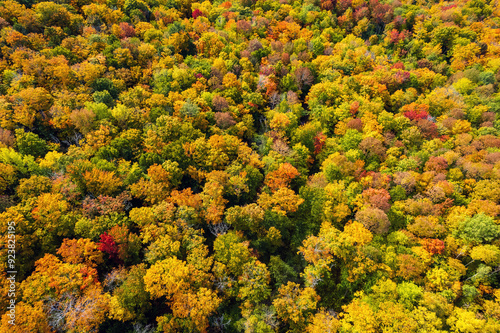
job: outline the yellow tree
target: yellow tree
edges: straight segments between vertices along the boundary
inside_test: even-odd
[[[155,204],[167,199],[171,190],[179,184],[182,176],[182,172],[177,162],[167,161],[162,164],[163,165],[153,164],[148,169],[148,179],[141,178],[139,181],[130,186],[131,192],[135,197],[143,198],[148,202]]]
[[[316,310],[317,303],[320,299],[313,288],[308,287],[302,288],[297,284],[293,282],[288,282],[287,285],[282,285],[278,291],[279,295],[273,300],[273,304],[276,310],[278,317],[285,321],[290,326],[293,331],[298,332],[303,331],[305,325],[314,310]]]
[[[199,54],[203,54],[208,58],[216,58],[224,47],[225,45],[223,40],[217,33],[211,32],[204,32],[201,37],[196,43],[197,50]]]
[[[83,172],[81,178],[84,189],[95,196],[104,195],[111,196],[115,194],[120,190],[123,185],[123,181],[118,177],[114,171],[107,171],[101,170],[97,168],[93,168],[90,170]]]
[[[270,274],[265,264],[257,260],[244,264],[242,274],[239,278],[239,292],[238,297],[246,301],[246,303],[256,305],[265,300],[271,295],[271,290],[269,286],[270,280]]]
[[[47,316],[44,310],[44,305],[42,301],[38,301],[33,304],[25,303],[27,302],[17,302],[15,309],[15,325],[12,324],[9,312],[3,314],[1,318],[0,329],[1,332],[21,333],[35,332],[46,333],[53,333],[54,331],[49,325]]]
[[[290,213],[296,212],[298,208],[304,201],[300,196],[296,194],[293,190],[286,187],[281,187],[275,192],[271,194],[264,192],[259,195],[257,202],[265,211],[271,209],[272,211],[284,216]]]
[[[348,273],[347,280],[350,282],[354,282],[362,275],[380,270],[389,270],[389,267],[384,264],[375,262],[365,251],[365,245],[369,244],[373,237],[372,233],[364,227],[361,223],[355,221],[348,224],[344,227],[344,231],[340,231],[327,222],[323,223],[318,236],[310,236],[303,241],[303,246],[299,247],[299,251],[310,264],[304,273],[306,280],[309,285],[314,285],[324,272],[326,270],[330,270],[331,263],[335,261],[341,263],[341,267],[346,269]]]
[[[70,208],[68,202],[63,199],[63,195],[59,193],[42,193],[36,200],[31,215],[40,227],[38,228],[36,233],[47,247],[53,246],[52,241],[56,236],[68,236],[72,234],[72,225],[74,220],[67,214]]]
[[[306,328],[306,333],[335,333],[339,331],[340,327],[340,323],[334,311],[328,311],[324,309],[320,309],[312,318]]]
[[[181,325],[191,330],[195,329],[201,332],[205,332],[208,327],[208,318],[217,308],[222,300],[210,288],[209,278],[206,273],[196,268],[191,264],[173,257],[171,257],[156,263],[148,269],[144,278],[145,290],[150,293],[153,299],[161,297],[166,297],[169,306],[172,311],[174,322],[170,322],[168,315],[157,318],[166,333],[173,326]]]
[[[0,123],[2,127],[12,129],[17,125],[21,125],[32,129],[36,118],[38,120],[48,119],[46,112],[49,110],[52,103],[52,97],[46,89],[40,87],[34,88],[30,87],[20,91],[12,96],[12,101],[4,101],[7,103],[0,103]]]
[[[202,198],[204,211],[204,216],[207,222],[211,224],[218,224],[222,222],[222,218],[224,213],[225,205],[228,201],[223,197],[224,191],[224,183],[227,182],[223,179],[215,179],[213,180],[209,178],[203,189],[203,191],[200,196]],[[222,173],[224,178],[228,178],[226,173]]]
[[[21,283],[22,301],[31,304],[43,304],[43,309],[47,315],[47,322],[53,329],[80,332],[87,332],[95,330],[106,318],[109,300],[107,295],[102,292],[102,288],[98,280],[97,271],[82,264],[63,263],[53,255],[47,254],[37,261],[35,272]]]

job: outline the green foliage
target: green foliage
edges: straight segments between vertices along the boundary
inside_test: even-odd
[[[397,286],[397,291],[400,302],[405,305],[408,309],[413,309],[419,302],[423,296],[423,292],[422,288],[413,283],[409,282],[403,282]]]
[[[197,116],[200,110],[198,106],[196,104],[192,103],[190,99],[188,99],[183,105],[180,110],[181,115],[185,117],[187,116],[192,117],[193,117]]]
[[[15,131],[16,135],[16,143],[18,151],[22,154],[26,155],[30,155],[36,157],[43,157],[48,152],[48,148],[47,143],[36,134],[31,132],[26,132],[23,130],[19,129]]]
[[[291,266],[286,263],[278,256],[271,256],[269,263],[269,270],[273,279],[276,288],[287,283],[289,281],[297,281],[297,274],[295,270]]]
[[[490,242],[499,237],[500,235],[500,227],[495,223],[494,219],[488,216],[483,213],[480,213],[473,216],[474,217],[467,218],[460,222],[455,233],[459,237],[467,242],[474,243],[479,243]]]
[[[108,107],[112,107],[114,103],[114,99],[110,93],[109,94],[108,90],[104,90],[102,91],[98,91],[94,92],[93,97],[95,103],[102,103],[108,106]]]
[[[120,306],[132,313],[137,320],[144,320],[148,312],[151,308],[150,298],[150,294],[145,290],[144,277],[146,273],[146,269],[144,264],[139,264],[141,265],[133,266],[120,286],[113,291],[113,296],[117,297]]]
[[[122,213],[114,212],[108,215],[102,215],[94,219],[90,219],[86,217],[81,217],[76,221],[75,228],[75,234],[79,236],[84,238],[88,238],[94,240],[98,240],[99,236],[108,231],[115,226],[128,226],[130,222],[128,218]]]
[[[14,166],[20,173],[26,176],[30,174],[42,174],[42,171],[38,164],[35,161],[33,155],[24,155],[19,153],[12,149],[6,148],[0,148],[0,162],[10,165]]]
[[[345,134],[341,139],[340,144],[344,151],[346,152],[352,149],[357,149],[359,144],[362,140],[362,133],[356,130],[350,129]]]
[[[110,94],[112,98],[116,99],[118,95],[118,91],[114,84],[110,79],[106,78],[99,78],[92,82],[91,86],[95,92],[102,92],[106,91]]]

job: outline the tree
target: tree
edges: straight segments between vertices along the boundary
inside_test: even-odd
[[[78,264],[83,263],[90,267],[95,267],[103,262],[102,253],[99,249],[98,245],[89,239],[82,238],[78,239],[64,239],[63,243],[59,249],[58,249],[57,253],[62,256],[64,262],[72,264]]]
[[[295,80],[298,87],[301,90],[307,91],[307,89],[311,87],[314,82],[314,77],[311,71],[308,67],[299,67],[295,72]]]
[[[304,199],[300,198],[294,191],[286,187],[282,187],[275,192],[271,195],[265,192],[260,194],[257,202],[265,211],[270,209],[278,214],[285,216],[289,213],[297,212],[299,206],[304,202]]]
[[[267,174],[265,180],[265,184],[270,188],[272,192],[274,192],[283,187],[288,186],[293,179],[300,175],[296,168],[289,163],[285,163],[280,165],[278,169]]]
[[[270,274],[265,264],[262,263],[258,261],[246,263],[243,267],[243,272],[239,279],[239,292],[238,297],[252,304],[257,305],[269,298],[271,294],[271,290],[269,286],[270,280]]]
[[[24,178],[20,180],[19,185],[16,189],[16,193],[18,197],[22,200],[26,200],[29,198],[35,198],[39,196],[43,193],[51,192],[52,188],[52,182],[50,178],[44,176],[34,175],[29,178]]]
[[[208,58],[216,57],[220,52],[224,46],[224,42],[220,36],[215,33],[211,32],[204,32],[199,40],[195,43],[198,53],[203,55]]]
[[[322,333],[320,332],[329,333],[333,333],[337,332],[340,328],[340,323],[337,318],[337,314],[332,310],[328,311],[324,309],[320,309],[313,317],[310,324],[307,325],[306,332],[309,333]]]
[[[44,193],[37,198],[36,202],[33,206],[33,210],[31,211],[31,215],[39,227],[35,233],[40,238],[44,249],[51,249],[55,247],[57,243],[57,238],[71,236],[73,233],[75,219],[68,214],[69,208],[68,202],[64,200],[62,194]]]
[[[482,261],[488,265],[492,266],[496,266],[500,264],[500,250],[497,246],[493,245],[480,245],[473,248],[469,256],[474,260],[478,260]]]
[[[368,160],[373,159],[379,161],[383,161],[386,156],[386,150],[382,143],[379,139],[371,137],[366,137],[359,143],[359,147],[363,153],[364,153]]]
[[[10,315],[9,317],[7,312],[2,315],[0,330],[7,332],[21,333],[24,332],[37,332],[48,333],[53,331],[48,322],[46,314],[44,310],[43,302],[41,301],[32,304],[34,305],[24,302],[18,302],[16,305],[16,316],[15,325],[12,325]]]
[[[139,320],[143,319],[148,311],[151,309],[150,296],[148,292],[145,289],[144,277],[147,271],[144,264],[140,264],[136,266],[132,266],[123,279],[120,284],[113,292],[110,302],[110,314],[115,319],[125,321],[137,318]]]
[[[3,193],[7,190],[11,188],[11,186],[15,184],[17,180],[16,171],[17,171],[15,167],[9,164],[0,163],[0,169],[3,171],[0,171],[0,193]]]
[[[109,300],[107,295],[102,294],[100,288],[92,288],[80,297],[76,299],[70,296],[64,297],[56,301],[49,302],[49,322],[53,322],[52,326],[57,329],[81,331],[91,331],[97,329],[101,323],[105,321],[108,308],[108,304]],[[60,315],[64,315],[64,324],[56,324]],[[56,317],[53,319],[50,317]]]
[[[463,239],[464,241],[472,243],[481,243],[490,242],[495,239],[500,235],[500,228],[494,221],[491,217],[486,215],[483,213],[479,213],[472,217],[463,219],[458,225],[456,230],[455,235]]]
[[[234,276],[239,276],[241,275],[246,264],[251,261],[251,254],[248,247],[249,243],[243,241],[243,236],[241,232],[235,232],[231,231],[224,235],[219,235],[214,243],[214,259],[219,262],[227,266],[228,272]]]
[[[249,230],[256,233],[260,232],[262,227],[261,224],[264,219],[264,211],[258,204],[253,203],[243,206],[234,206],[227,209],[225,213],[225,221],[236,229],[244,231]]]
[[[48,119],[46,113],[50,108],[53,99],[47,90],[41,87],[33,88],[34,87],[29,87],[18,92],[12,96],[12,102],[6,105],[4,104],[0,111],[0,123],[3,128],[12,129],[19,124],[33,130],[34,124],[36,119]]]
[[[44,309],[47,316],[47,322],[52,329],[60,330],[91,331],[95,329],[105,320],[105,316],[108,310],[108,297],[102,293],[102,289],[98,279],[96,270],[81,264],[75,264],[63,263],[53,255],[47,254],[37,261],[35,272],[21,283],[22,301],[32,304],[43,304]]]
[[[123,185],[122,179],[119,179],[113,171],[107,171],[101,170],[97,168],[93,168],[93,169],[89,171],[85,171],[82,176],[85,186],[86,190],[94,195],[112,195],[117,193]]]
[[[222,183],[214,178],[213,182],[211,179],[207,179],[208,181],[205,185],[202,192],[201,197],[203,204],[204,212],[204,216],[208,223],[214,225],[221,224],[225,206],[227,200],[223,197],[224,191],[224,187]],[[219,173],[218,172],[214,173],[212,171],[207,178],[211,175],[215,175],[217,173],[224,178],[228,175],[223,172]],[[226,181],[222,181],[223,184]]]
[[[115,241],[112,236],[108,235],[106,232],[101,235],[100,236],[99,251],[108,254],[109,258],[114,261],[121,262],[121,261],[118,256],[118,247]]]
[[[49,2],[39,2],[34,8],[35,12],[39,14],[42,25],[47,26],[55,26],[64,27],[69,26],[71,17],[70,12],[66,8],[61,5],[55,3]]]
[[[362,196],[366,203],[375,208],[381,209],[385,212],[388,212],[390,208],[389,200],[391,199],[389,192],[385,189],[375,189],[371,188],[363,191]]]
[[[417,216],[412,224],[408,225],[408,230],[416,235],[416,236],[421,237],[432,238],[438,236],[445,235],[446,231],[445,227],[441,224],[439,222],[438,218],[433,216]]]
[[[146,290],[150,293],[153,298],[157,298],[165,296],[170,300],[178,293],[184,293],[190,289],[193,277],[192,274],[196,274],[196,271],[186,263],[174,257],[171,257],[156,263],[147,270],[144,280],[146,286]]]
[[[450,325],[451,330],[457,332],[481,332],[484,328],[486,323],[483,319],[476,318],[474,312],[463,309],[457,307],[447,321],[447,324]]]
[[[348,330],[353,330],[367,332],[376,332],[378,325],[376,317],[374,312],[369,305],[362,301],[357,299],[343,307],[344,312],[341,319],[342,327]]]
[[[331,271],[332,263],[338,263],[342,265],[347,279],[351,284],[367,274],[372,273],[378,270],[386,270],[388,267],[375,261],[368,245],[373,239],[373,234],[360,223],[355,221],[346,225],[343,232],[334,227],[328,222],[323,222],[318,236],[310,236],[305,239],[302,246],[299,249],[305,260],[313,265],[307,267],[303,274],[306,278],[307,283],[313,286],[322,280],[325,273]]]
[[[311,314],[315,309],[320,298],[316,293],[313,288],[308,287],[302,288],[297,284],[293,282],[288,282],[287,284],[280,287],[278,291],[279,293],[278,297],[273,300],[273,304],[276,310],[278,317],[285,321],[295,331],[299,331],[304,328],[305,323]]]
[[[44,140],[40,139],[38,135],[34,133],[29,132],[27,133],[19,129],[15,131],[16,135],[16,144],[19,152],[26,155],[31,155],[35,157],[43,157],[48,152],[48,148],[46,143]]]
[[[131,193],[136,197],[143,198],[147,201],[153,203],[157,203],[166,199],[169,195],[169,191],[178,185],[182,176],[182,172],[177,162],[167,160],[161,165],[155,163],[149,167],[147,171],[149,180],[142,178],[138,181],[130,186]]]
[[[153,299],[165,296],[175,318],[182,319],[186,317],[187,321],[181,321],[181,325],[186,325],[186,329],[197,329],[198,331],[205,332],[208,326],[208,317],[216,310],[222,300],[212,290],[207,288],[209,285],[207,278],[203,273],[187,263],[176,258],[168,258],[155,264],[147,270],[144,280],[146,291],[149,292]],[[166,316],[158,320],[160,321],[169,320]]]
[[[259,305],[250,311],[243,311],[242,316],[244,318],[237,323],[237,327],[246,333],[254,332],[257,331],[261,332],[270,333],[274,332],[278,326],[278,321],[276,318],[276,312],[273,306]]]
[[[385,213],[381,210],[377,208],[366,208],[361,210],[356,213],[356,219],[360,222],[369,230],[375,233],[380,234],[386,233],[389,229],[390,225],[390,222]]]

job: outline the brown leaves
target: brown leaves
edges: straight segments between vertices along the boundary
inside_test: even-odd
[[[356,220],[363,224],[366,228],[372,232],[379,234],[383,234],[387,232],[390,226],[390,222],[385,213],[381,210],[377,208],[366,208],[361,210],[356,213]]]

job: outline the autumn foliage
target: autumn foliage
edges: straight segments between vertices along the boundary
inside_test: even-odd
[[[4,268],[0,273],[0,332],[309,332],[452,332],[457,333],[500,332],[500,60],[500,6],[497,1],[281,0],[200,1],[196,0],[50,1],[0,0],[0,254]],[[12,300],[6,278],[16,270],[16,326],[9,324],[7,306]],[[15,228],[15,261],[9,248]]]

